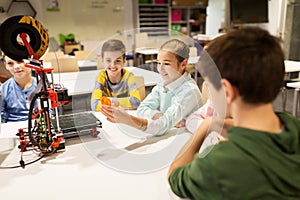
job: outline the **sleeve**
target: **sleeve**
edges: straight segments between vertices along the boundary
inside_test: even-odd
[[[128,80],[125,80],[121,83],[123,84],[127,84],[126,88],[128,88],[128,95],[127,97],[115,98],[111,98],[113,103],[119,102],[120,104],[120,106],[127,108],[136,109],[140,104],[140,94],[136,84],[134,75],[132,73],[128,73],[128,76],[124,77]]]
[[[199,154],[196,154],[193,161],[189,164],[175,169],[169,177],[169,183],[172,190],[176,195],[182,198],[199,199],[221,199],[222,195],[218,186],[218,180],[213,170],[213,166],[210,161],[209,157],[200,158]]]
[[[1,122],[6,123],[7,121],[6,103],[6,100],[7,94],[5,90],[5,88],[2,84],[0,87],[1,97]]]
[[[94,111],[100,111],[101,106],[101,102],[100,100],[103,95],[104,86],[105,78],[105,77],[103,72],[100,72],[96,78],[95,87],[92,93],[91,102],[91,109]]]
[[[148,125],[146,130],[146,134],[147,133],[155,135],[161,135],[165,133],[165,132],[173,127],[179,122],[183,119],[185,119],[188,114],[192,112],[198,108],[200,104],[201,100],[201,95],[199,89],[195,87],[191,87],[191,85],[187,85],[181,89],[182,90],[174,95],[173,96],[170,105],[164,112],[163,116],[156,120],[148,120]]]
[[[186,120],[186,128],[192,133],[196,132],[198,128],[202,122],[205,118],[213,115],[213,109],[211,105],[210,100],[207,100],[207,102],[197,110],[188,116]]]
[[[160,94],[159,89],[160,91],[160,86],[158,85],[156,85],[143,101],[141,103],[137,110],[137,116],[143,118],[152,119],[152,118],[156,113],[160,113],[159,109],[158,111],[160,104]]]

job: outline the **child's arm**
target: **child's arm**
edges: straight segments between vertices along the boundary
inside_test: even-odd
[[[144,113],[149,114],[146,112],[152,113],[152,116],[147,115],[148,121],[148,126],[146,132],[150,134],[160,135],[165,133],[166,131],[175,126],[190,113],[197,108],[200,101],[200,94],[196,84],[193,89],[189,83],[183,87],[181,92],[172,97],[172,93],[168,93],[165,98],[157,98],[157,101],[164,101],[168,100],[172,103],[163,111],[163,116],[162,116],[155,120],[152,120],[152,117],[158,112],[157,108],[152,110],[140,109],[140,107],[143,107],[142,104],[144,105],[144,100],[138,110],[140,115]],[[155,101],[147,97],[145,100]],[[156,104],[152,104],[155,105],[160,106],[159,102]],[[150,92],[153,93],[155,92]]]
[[[161,113],[158,109],[159,109],[160,103],[161,97],[160,99],[159,90],[160,90],[158,85],[157,84],[147,96],[141,103],[137,110],[137,116],[144,118],[148,118],[152,119],[156,114]]]
[[[179,152],[169,168],[168,177],[170,176],[173,171],[177,168],[185,165],[192,162],[194,158],[195,152],[196,154],[199,150],[209,129],[210,124],[211,122],[211,118],[206,118],[203,122],[199,127],[195,133],[187,142],[182,148]]]
[[[192,133],[196,132],[198,128],[202,122],[205,118],[213,115],[214,111],[214,110],[211,104],[210,100],[207,100],[207,101],[204,105],[187,117],[186,122],[186,128]]]
[[[4,122],[5,124],[6,120],[6,114],[5,103],[6,105],[5,100],[5,92],[3,91],[3,87],[2,87],[3,85],[0,86],[1,100],[1,122]]]
[[[105,78],[105,72],[103,71],[101,72],[100,72],[96,79],[94,91],[92,92],[91,103],[91,109],[95,111],[100,111],[101,105],[101,98],[103,95],[104,86]]]

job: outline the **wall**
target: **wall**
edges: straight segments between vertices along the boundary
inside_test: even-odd
[[[47,11],[47,4],[49,0],[30,0],[31,3],[38,12],[36,17],[40,22],[44,24],[45,28],[49,31],[49,35],[58,39],[59,33],[67,34],[74,33],[77,41],[88,40],[94,40],[105,39],[119,32],[122,32],[124,28],[124,13],[123,0],[84,0],[86,1],[78,0],[58,0],[60,11]],[[6,11],[10,2],[10,0],[0,0],[0,6],[3,6]],[[5,20],[8,17],[6,13],[1,13],[0,18],[1,22]]]
[[[42,8],[42,1],[40,0],[39,1],[33,0],[29,0],[30,3],[34,8],[37,12],[36,19],[38,19],[40,22],[43,18],[43,13],[41,12]],[[11,0],[0,0],[0,6],[4,8],[4,9],[6,12],[11,2]],[[4,13],[0,13],[0,23],[1,23],[6,19],[10,17],[5,11]]]
[[[123,0],[112,0],[108,1],[102,0],[62,0],[59,1],[60,5],[60,12],[51,12],[46,10],[46,1],[43,1],[44,23],[46,25],[50,35],[57,37],[59,33],[67,34],[74,33],[78,41],[85,40],[89,40],[104,39],[124,30],[124,25]]]
[[[217,35],[218,33],[219,28],[221,28],[222,24],[223,23],[224,23],[226,27],[230,27],[230,10],[229,1],[231,0],[209,0],[209,3],[207,9],[207,17],[206,30],[206,34],[212,36]],[[281,7],[281,0],[269,0],[269,23],[249,24],[246,25],[253,26],[259,26],[263,28],[268,30],[271,33],[275,35],[279,35],[280,31],[280,18],[282,17],[281,12],[282,12]]]
[[[208,3],[207,11],[206,26],[206,32],[205,30],[206,35],[213,36],[217,35],[222,23],[225,23],[225,1],[223,0],[209,0]]]
[[[288,59],[293,60],[299,61],[300,59],[300,23],[299,19],[300,15],[300,0],[287,0],[286,5],[286,22],[283,30],[284,43],[284,47],[285,53]]]

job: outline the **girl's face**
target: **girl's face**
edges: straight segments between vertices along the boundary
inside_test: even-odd
[[[116,76],[117,74],[121,74],[121,69],[122,69],[125,62],[125,60],[121,51],[105,51],[103,54],[103,63],[106,70],[109,76]]]
[[[19,79],[26,78],[30,76],[31,76],[31,69],[24,66],[26,65],[22,62],[18,62],[6,56],[5,57],[5,62],[7,70],[9,70],[12,75],[13,75],[15,79]]]
[[[185,60],[180,63],[179,62],[176,58],[175,54],[172,53],[167,51],[160,50],[158,53],[157,60],[157,68],[162,77],[166,82],[166,83],[170,83],[176,80],[182,75],[185,70],[186,64],[186,60]]]

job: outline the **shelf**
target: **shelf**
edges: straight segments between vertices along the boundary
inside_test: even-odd
[[[150,22],[148,23],[140,23],[140,26],[156,26],[154,25],[158,26],[156,25],[163,26],[168,26],[168,23],[158,22],[151,22],[153,23]]]
[[[140,15],[140,19],[146,17],[167,17],[167,20],[169,15],[168,13],[141,13]]]
[[[148,18],[149,17],[140,19],[140,22],[147,22],[149,21],[153,22],[153,20],[160,21],[166,21],[167,20],[168,22],[168,18],[164,17],[163,18],[159,17],[155,17],[155,18],[150,17]]]
[[[174,24],[187,24],[189,22],[185,21],[174,21],[170,23]]]
[[[191,35],[191,31],[192,33],[197,26],[192,26],[193,23],[197,22],[197,20],[200,20],[200,16],[204,14],[206,18],[206,8],[200,7],[180,6],[172,6],[171,11],[171,27],[172,31],[182,32],[188,35]],[[204,33],[205,31],[205,17],[203,21],[201,24],[199,23],[198,33]]]
[[[169,8],[169,4],[159,4],[150,3],[146,4],[139,4],[138,7],[138,15],[139,13],[138,22],[138,26],[141,30],[139,31],[143,32],[147,32],[149,36],[157,36],[164,35],[162,36],[168,35],[170,23]]]

